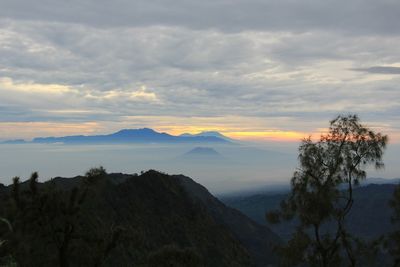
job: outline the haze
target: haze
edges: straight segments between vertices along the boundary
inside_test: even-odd
[[[24,180],[34,171],[38,171],[42,181],[58,176],[71,177],[84,174],[89,168],[102,165],[110,172],[139,173],[143,170],[154,169],[173,174],[183,174],[191,177],[214,193],[219,194],[231,193],[239,191],[266,190],[277,190],[288,185],[297,164],[296,143],[290,145],[274,143],[267,147],[253,144],[241,145],[215,145],[211,147],[219,153],[219,157],[186,157],[186,153],[196,147],[196,145],[157,145],[153,144],[139,145],[130,144],[126,145],[78,145],[44,144],[0,145],[0,157],[1,183],[9,184],[13,176],[20,176]],[[396,149],[389,148],[385,157],[386,167],[384,171],[377,172],[372,170],[369,171],[369,177],[397,178],[400,170],[396,156]]]

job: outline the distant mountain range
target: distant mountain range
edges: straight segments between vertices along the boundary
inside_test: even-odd
[[[185,134],[178,136],[171,135],[166,133],[161,133],[149,128],[143,128],[141,129],[124,129],[112,134],[102,135],[93,135],[89,136],[81,135],[58,137],[41,137],[35,138],[31,141],[27,141],[19,139],[17,140],[11,140],[3,142],[3,144],[39,143],[44,144],[58,143],[69,144],[87,144],[110,143],[231,143],[230,139],[217,132],[209,132],[197,134],[195,135]]]
[[[219,197],[224,198],[241,198],[248,197],[256,195],[270,195],[285,194],[289,192],[291,188],[290,183],[284,182],[286,183],[281,183],[271,184],[254,188],[252,188],[245,190],[240,190],[220,195]],[[400,184],[400,178],[381,178],[371,177],[364,180],[360,181],[358,187],[363,187],[371,185],[389,185]],[[344,184],[342,188],[347,188]]]
[[[216,131],[204,131],[197,134],[194,134],[186,133],[179,135],[182,137],[215,137],[223,139],[229,141],[234,141],[234,140]]]
[[[354,204],[346,221],[349,232],[358,237],[369,239],[375,238],[393,231],[397,228],[391,222],[391,218],[393,211],[388,204],[393,195],[396,184],[385,183],[391,180],[380,179],[371,180],[380,183],[378,184],[373,183],[354,188]],[[279,208],[281,201],[288,197],[287,193],[279,194],[260,194],[240,196],[224,197],[218,198],[227,205],[240,211],[257,222],[268,226],[284,240],[288,240],[296,228],[298,224],[296,220],[284,222],[276,225],[268,224],[265,218],[265,213]]]

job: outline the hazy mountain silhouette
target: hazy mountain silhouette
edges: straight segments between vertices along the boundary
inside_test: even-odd
[[[191,150],[185,153],[184,156],[191,157],[221,157],[221,154],[219,153],[214,149],[210,147],[196,147]]]
[[[209,165],[209,164],[213,165],[218,164],[227,163],[227,159],[213,148],[211,147],[195,147],[176,158],[177,160],[182,162],[186,164],[195,164],[193,165],[204,164]]]
[[[38,137],[33,139],[31,143],[53,143],[76,144],[87,144],[110,143],[230,143],[226,140],[216,136],[176,136],[165,133],[157,132],[149,128],[144,128],[140,129],[124,129],[112,134],[102,135],[95,135],[89,136],[81,135],[58,137]],[[24,141],[22,140],[18,140],[18,144]],[[12,143],[12,141],[7,141],[3,143]]]
[[[381,235],[386,234],[394,230],[395,226],[391,222],[391,218],[393,211],[389,205],[389,201],[392,197],[396,185],[383,183],[386,179],[377,179],[383,184],[370,184],[363,186],[354,189],[354,203],[352,208],[346,221],[346,226],[350,233],[362,238],[376,238]],[[239,210],[257,222],[261,224],[267,225],[283,239],[288,239],[295,230],[297,224],[296,220],[274,225],[267,224],[265,217],[266,212],[279,208],[281,201],[287,197],[287,194],[256,194],[258,195],[246,196],[223,197],[219,198],[227,205]]]
[[[16,139],[12,140],[8,140],[0,143],[7,144],[22,144],[26,143],[26,141],[22,139]]]
[[[234,141],[233,139],[226,136],[216,131],[204,131],[197,134],[193,134],[187,133],[182,134],[179,136],[186,137],[216,137],[229,141]]]
[[[258,196],[265,195],[263,196],[270,195],[268,196],[274,195],[278,195],[282,194],[283,195],[289,192],[291,188],[290,184],[286,182],[277,182],[279,183],[270,184],[263,186],[259,186],[254,188],[250,188],[245,190],[241,189],[231,192],[219,195],[220,198],[225,199],[243,199],[249,197]],[[378,178],[373,177],[360,181],[358,188],[372,185],[392,185],[400,183],[400,178]],[[345,186],[342,187],[345,188]]]

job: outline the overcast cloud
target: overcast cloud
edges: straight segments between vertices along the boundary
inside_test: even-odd
[[[100,1],[96,0],[38,1],[5,0],[0,3],[0,127],[16,130],[0,131],[0,138],[34,136],[35,131],[21,131],[17,123],[34,122],[43,129],[43,123],[66,123],[88,125],[87,131],[109,132],[118,128],[148,126],[168,130],[168,126],[187,128],[191,126],[202,128],[214,126],[229,131],[239,131],[233,124],[244,125],[246,131],[259,131],[275,129],[287,131],[312,132],[326,126],[328,120],[339,113],[357,112],[363,120],[400,140],[399,128],[400,110],[400,27],[400,1],[311,1],[220,0],[214,1],[130,1]]]

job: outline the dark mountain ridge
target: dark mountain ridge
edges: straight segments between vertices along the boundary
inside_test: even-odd
[[[206,206],[208,211],[218,224],[223,225],[233,232],[235,236],[245,247],[257,264],[257,266],[265,266],[266,263],[275,263],[276,258],[273,252],[275,246],[281,242],[279,237],[267,227],[258,224],[237,210],[228,207],[211,194],[210,194],[206,188],[187,177],[181,175],[173,177],[177,177],[191,198],[201,202]]]
[[[87,200],[82,208],[82,214],[84,221],[82,229],[85,233],[91,233],[93,225],[116,226],[123,228],[123,241],[115,247],[104,262],[104,266],[155,266],[148,263],[156,255],[162,255],[171,247],[176,248],[180,251],[192,251],[200,260],[201,264],[195,266],[264,266],[277,263],[272,247],[280,242],[279,237],[266,227],[259,225],[238,211],[226,206],[210,194],[206,189],[189,178],[182,175],[168,175],[154,171],[149,171],[141,175],[111,174],[103,175],[88,193]],[[81,185],[85,177],[79,176],[72,178],[65,178],[57,177],[46,183],[38,184],[39,188],[45,188],[51,184],[63,192],[67,192]],[[54,246],[48,246],[45,251],[40,251],[37,245],[33,247],[39,250],[34,253],[35,257],[27,266],[55,266]],[[90,263],[92,255],[90,251],[91,247],[84,243],[78,243],[73,244],[80,249],[70,251],[71,258],[79,258]],[[5,207],[11,192],[11,185],[0,189],[0,216],[8,217]],[[40,244],[48,242],[43,236],[36,236],[34,231],[32,240]],[[20,190],[29,190],[29,181],[20,185]],[[82,266],[82,262],[72,261],[72,266]]]

